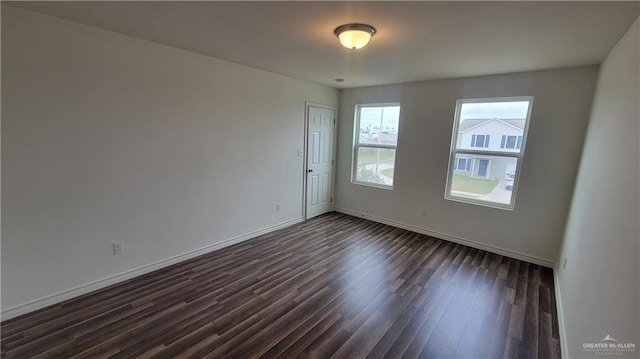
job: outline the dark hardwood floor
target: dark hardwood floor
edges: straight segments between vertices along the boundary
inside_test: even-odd
[[[300,224],[241,243],[3,323],[1,327],[1,358],[134,358],[295,358],[299,357],[334,358],[499,358],[560,357],[553,277],[551,269],[350,216],[330,213]]]

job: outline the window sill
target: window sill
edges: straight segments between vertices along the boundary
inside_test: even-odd
[[[393,186],[386,185],[373,183],[367,182],[356,181],[352,180],[351,182],[352,184],[375,188],[389,190],[393,190]]]
[[[503,210],[511,211],[515,211],[515,204],[509,204],[507,205],[498,203],[479,200],[474,200],[474,199],[455,196],[449,195],[445,195],[444,199],[456,202],[479,206],[486,207]]]

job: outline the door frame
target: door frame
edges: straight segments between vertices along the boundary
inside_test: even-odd
[[[483,157],[478,157],[476,162],[474,160],[474,164],[477,162],[477,165],[474,172],[472,167],[472,177],[484,179],[486,179],[490,178],[491,168],[492,161],[491,158]],[[480,162],[482,161],[487,161],[487,166],[485,176],[481,176],[479,175],[480,167]]]
[[[309,128],[309,111],[310,107],[315,107],[334,111],[335,121],[333,129],[332,158],[332,169],[330,182],[331,184],[331,199],[335,198],[335,187],[336,159],[337,139],[338,113],[336,106],[313,102],[305,101],[304,132],[303,169],[302,169],[303,176],[302,211],[302,217],[303,221],[307,221],[307,186],[308,150],[309,142],[308,144]],[[332,212],[334,208],[334,203],[332,199],[330,206]]]

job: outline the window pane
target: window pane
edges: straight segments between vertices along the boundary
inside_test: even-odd
[[[517,136],[523,136],[530,101],[509,101],[505,102],[463,103],[460,108],[460,115],[456,145],[456,149],[468,149],[513,152],[519,152],[520,148],[517,144]]]
[[[457,171],[467,171],[470,163],[469,164],[470,161],[465,157],[457,157],[457,155],[454,164],[454,169]]]
[[[517,164],[517,158],[513,157],[499,156],[480,156],[464,155],[470,158],[469,162],[473,159],[472,166],[470,171],[456,171],[452,174],[450,195],[454,197],[466,198],[500,204],[507,205],[511,203],[512,196]]]
[[[358,150],[357,157],[356,180],[362,182],[392,186],[393,182],[395,158],[396,149],[384,149],[364,147],[359,147]]]
[[[360,144],[374,144],[397,145],[398,129],[400,106],[383,106],[379,107],[359,107],[359,135],[358,140]]]

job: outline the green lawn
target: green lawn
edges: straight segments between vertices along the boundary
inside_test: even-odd
[[[360,148],[358,155],[358,162],[376,162],[378,159],[378,151],[380,151],[379,158],[382,161],[387,160],[394,159],[395,154],[395,150],[385,149]]]
[[[392,179],[393,179],[394,169],[395,168],[389,168],[381,170],[380,171],[383,175]]]
[[[452,190],[459,191],[481,194],[487,194],[491,192],[497,185],[500,182],[496,180],[471,178],[472,177],[454,174],[452,184]]]

